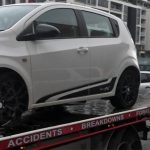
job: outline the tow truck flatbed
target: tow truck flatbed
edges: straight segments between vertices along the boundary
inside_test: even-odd
[[[67,104],[62,107],[56,107],[56,109],[52,110],[48,108],[25,113],[20,121],[12,126],[3,126],[1,129],[0,150],[11,149],[30,149],[34,150],[51,148],[75,141],[76,141],[107,132],[116,130],[121,128],[130,126],[131,125],[138,126],[139,132],[145,126],[146,128],[145,121],[150,119],[150,99],[140,99],[140,97],[134,107],[128,110],[115,110],[111,105],[108,100],[97,100],[89,101],[81,103],[77,103]]]

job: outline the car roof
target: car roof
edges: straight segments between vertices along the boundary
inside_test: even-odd
[[[15,5],[19,5],[17,6],[23,5],[23,6],[27,5],[31,5],[35,6],[33,5],[37,6],[46,7],[54,5],[56,5],[61,6],[59,5],[64,6],[76,7],[78,9],[85,9],[90,12],[101,13],[101,14],[112,18],[117,20],[121,20],[121,19],[111,14],[98,9],[86,6],[75,4],[68,3],[56,2],[45,2],[41,3],[24,3],[12,4],[8,6]]]

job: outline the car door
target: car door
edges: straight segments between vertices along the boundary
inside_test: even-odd
[[[43,105],[48,105],[52,102],[62,103],[66,100],[86,100],[86,96],[88,95],[89,71],[89,55],[87,45],[87,38],[81,38],[81,35],[79,27],[79,22],[73,9],[65,8],[54,8],[45,12],[41,15],[35,20],[36,24],[45,24],[50,25],[56,28],[60,31],[60,35],[53,37],[53,36],[46,39],[41,39],[31,42],[27,42],[28,47],[29,51],[32,51],[31,54],[32,73],[33,85],[34,100],[37,104],[33,105],[36,107]]]
[[[108,17],[92,12],[82,11],[83,18],[84,18],[88,33],[88,43],[89,51],[91,55],[90,64],[90,80],[93,84],[89,87],[91,96],[95,96],[92,98],[98,98],[96,97],[100,95],[99,94],[107,93],[111,91],[115,82],[115,73],[114,73],[119,61],[120,57],[119,57],[122,52],[123,47],[124,49],[124,44],[122,44],[119,38],[116,37],[118,36],[114,31],[110,20]]]

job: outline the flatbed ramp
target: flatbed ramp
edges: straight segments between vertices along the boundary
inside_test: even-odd
[[[145,123],[145,121],[150,119],[150,99],[138,99],[138,101],[134,107],[128,110],[114,110],[109,101],[105,100],[96,100],[90,101],[83,103],[77,103],[64,105],[63,107],[56,107],[56,109],[51,110],[47,108],[43,110],[37,110],[33,112],[26,113],[18,123],[11,126],[2,127],[1,131],[0,146],[0,150],[11,149],[30,149],[35,150],[52,148],[58,146],[75,141],[76,141],[100,134],[117,129],[119,129],[131,125],[135,125],[141,123]]]

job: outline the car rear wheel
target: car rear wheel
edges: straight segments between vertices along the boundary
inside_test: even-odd
[[[28,100],[28,96],[25,84],[18,79],[13,73],[9,73],[7,74],[1,74],[0,77],[0,125],[5,125],[10,121],[17,118],[18,117],[20,117],[22,113],[23,112],[27,109],[28,103],[27,98]]]
[[[138,96],[139,84],[139,75],[137,71],[130,69],[126,70],[125,70],[121,76],[118,82],[117,89],[116,87],[116,92],[115,96],[111,98],[111,103],[114,107],[119,108],[128,108],[134,105],[136,101]]]

